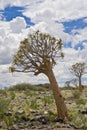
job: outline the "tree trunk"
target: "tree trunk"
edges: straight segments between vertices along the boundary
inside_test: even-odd
[[[82,92],[83,88],[81,82],[81,77],[79,77],[79,91]]]
[[[68,118],[67,110],[66,103],[65,105],[64,100],[62,96],[59,88],[55,77],[52,69],[50,69],[49,71],[48,69],[47,75],[49,79],[51,87],[51,88],[53,92],[54,97],[57,109],[58,119],[66,120],[64,119]]]

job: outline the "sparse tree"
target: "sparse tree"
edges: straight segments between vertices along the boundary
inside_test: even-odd
[[[70,88],[70,85],[71,81],[66,81],[65,83],[65,87]]]
[[[58,118],[62,119],[63,120],[68,117],[66,104],[65,103],[60,91],[60,90],[55,77],[53,72],[53,68],[56,63],[55,59],[62,58],[64,57],[64,55],[62,51],[62,48],[63,44],[61,39],[57,39],[54,37],[50,35],[36,31],[28,36],[28,38],[27,38],[22,41],[21,41],[19,49],[15,55],[14,54],[12,66],[9,68],[11,72],[25,72],[25,73],[29,72],[33,72],[35,76],[41,73],[45,74],[48,78],[50,82],[51,88],[53,92],[54,97],[57,109]]]
[[[70,88],[74,87],[71,85],[75,85],[73,86],[77,87],[77,79],[75,77],[74,79],[66,81],[65,83],[65,87]]]
[[[71,68],[70,67],[70,72],[75,75],[78,79],[79,85],[79,90],[82,91],[83,89],[82,83],[81,79],[82,81],[82,77],[85,73],[86,75],[86,69],[87,67],[85,63],[83,62],[84,63],[79,63],[73,64]]]

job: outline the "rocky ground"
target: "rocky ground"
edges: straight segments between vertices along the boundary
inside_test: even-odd
[[[62,89],[61,91],[64,98],[67,106],[70,119],[69,121],[63,122],[59,119],[57,119],[56,113],[56,109],[55,102],[53,97],[52,92],[49,88],[36,87],[30,86],[26,87],[26,85],[18,86],[9,89],[0,90],[0,130],[40,130],[38,129],[45,130],[75,130],[73,129],[87,130],[87,88],[84,89],[82,93],[78,93],[80,92],[76,89]]]

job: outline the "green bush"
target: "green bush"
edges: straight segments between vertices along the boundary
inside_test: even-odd
[[[38,109],[39,106],[38,105],[35,99],[31,100],[30,108],[32,109],[36,109],[34,110]]]
[[[28,90],[39,91],[45,91],[47,89],[45,87],[37,86],[25,83],[21,83],[23,84],[17,84],[10,87],[9,88],[8,90],[13,91],[24,91]]]
[[[10,94],[11,100],[14,100],[16,95],[14,91],[10,91]]]
[[[80,113],[75,113],[74,117],[72,121],[75,127],[80,129],[87,130],[87,117],[83,115]]]
[[[45,97],[41,100],[43,101],[45,106],[46,106],[52,103],[52,99],[48,96],[43,96]]]
[[[3,128],[7,129],[5,128],[9,129],[8,130],[12,128],[14,123],[14,116],[4,116]]]
[[[3,89],[0,89],[0,96],[7,96],[7,90]]]
[[[21,91],[25,90],[23,91],[30,89],[32,89],[34,86],[30,84],[23,83],[21,84],[17,84],[10,87],[9,90],[13,91],[11,90],[16,91]]]
[[[85,105],[86,103],[86,101],[85,100],[80,98],[81,99],[77,99],[76,102],[77,105],[82,105],[80,104]]]
[[[4,115],[8,110],[10,102],[10,100],[8,99],[0,98],[0,120],[3,120],[4,116]]]
[[[79,99],[81,95],[82,94],[78,91],[80,90],[75,89],[77,90],[73,90],[72,93],[74,99]]]

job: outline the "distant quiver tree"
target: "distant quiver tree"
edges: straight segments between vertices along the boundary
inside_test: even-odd
[[[83,89],[82,80],[82,76],[87,73],[86,70],[87,68],[86,63],[82,62],[77,63],[73,64],[71,68],[70,67],[70,72],[78,78],[79,86],[79,91],[82,91]]]
[[[67,108],[63,98],[61,94],[60,90],[53,72],[53,68],[56,63],[55,59],[62,58],[64,57],[64,55],[62,51],[62,48],[63,44],[61,39],[57,39],[54,37],[48,34],[42,33],[39,30],[28,35],[28,37],[24,39],[24,40],[20,42],[20,46],[16,54],[14,55],[13,60],[12,66],[9,68],[11,72],[23,72],[27,73],[28,72],[33,72],[35,76],[41,73],[45,74],[48,77],[54,97],[57,109],[58,118],[65,120],[65,117],[66,119],[68,115],[67,112]]]

